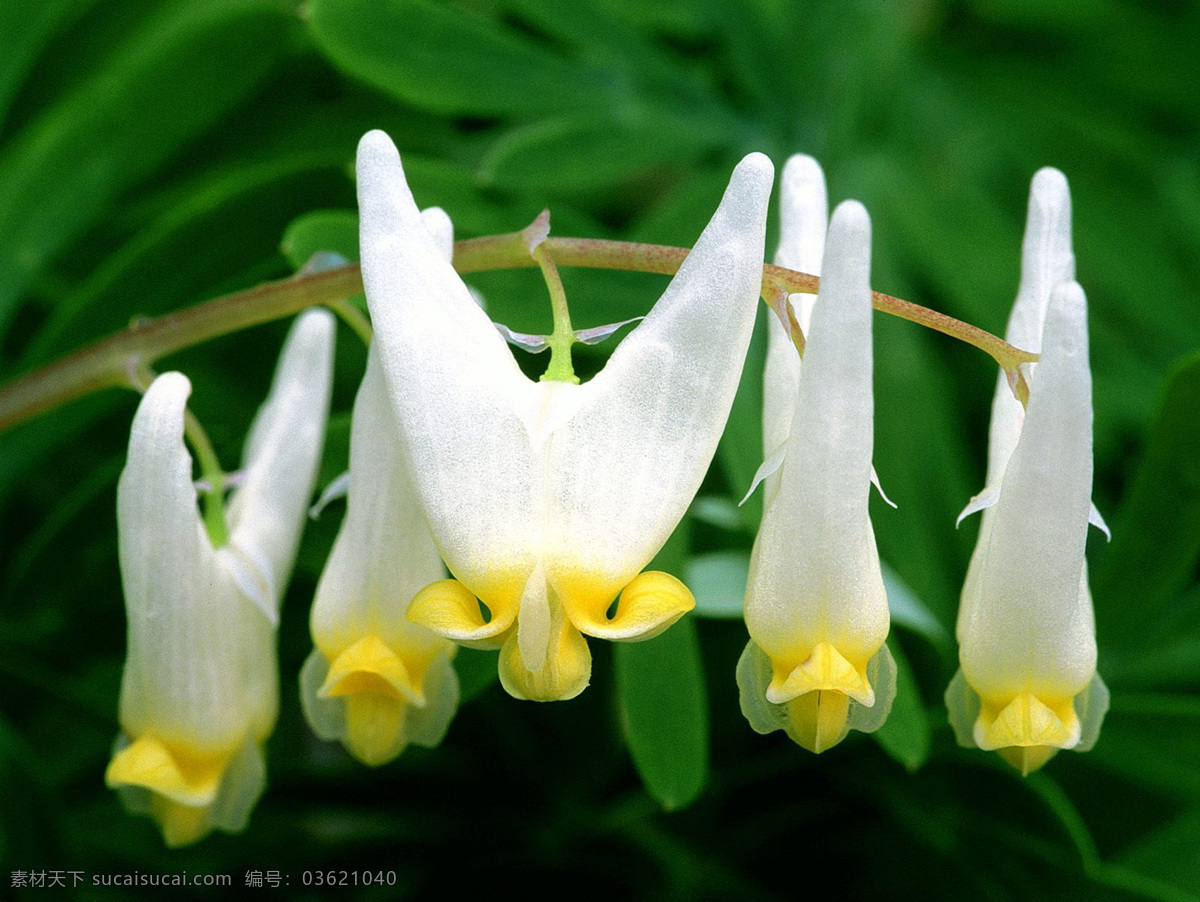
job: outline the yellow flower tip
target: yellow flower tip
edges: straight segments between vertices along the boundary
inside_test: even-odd
[[[1020,772],[1022,776],[1027,776],[1043,766],[1060,750],[1056,747],[1052,746],[1012,746],[997,750],[1001,757],[1008,763]]]
[[[368,691],[350,695],[346,701],[346,726],[345,743],[348,749],[359,761],[368,766],[375,767],[388,763],[400,755],[407,746],[407,740],[404,736],[409,703],[401,696]]]
[[[492,618],[485,621],[477,598],[466,586],[454,579],[444,579],[433,582],[417,593],[407,608],[407,619],[453,641],[483,647],[498,647],[498,638],[515,622],[517,611],[516,604],[502,606],[491,610]]]
[[[156,793],[151,800],[151,815],[159,825],[166,845],[170,848],[178,848],[196,843],[207,836],[211,832],[213,825],[209,816],[209,806],[192,806],[181,804]]]
[[[980,712],[974,727],[975,742],[983,750],[1044,747],[1071,748],[1079,744],[1082,726],[1074,709],[1073,698],[1053,700],[1048,704],[1030,691],[1023,691],[1014,697],[1000,700],[981,698]],[[1031,769],[1036,769],[1048,759],[1048,755]]]
[[[528,669],[521,656],[519,640],[516,631],[509,635],[501,650],[499,660],[499,674],[502,685],[509,694],[517,699],[546,702],[568,700],[580,694],[589,685],[591,669],[591,654],[584,636],[564,618],[552,625],[554,631],[540,667],[533,670]]]
[[[216,798],[220,787],[222,776],[234,750],[215,753],[204,753],[171,747],[147,733],[116,753],[110,762],[105,775],[106,786],[114,789],[124,786],[142,787],[181,806],[200,809],[211,804]]]
[[[875,694],[865,671],[865,664],[856,666],[828,642],[819,642],[812,650],[807,658],[794,666],[789,662],[773,661],[773,675],[766,692],[767,700],[774,704],[783,704],[803,695],[822,691],[835,692],[869,707],[874,706]]]
[[[653,638],[663,632],[695,607],[695,598],[684,583],[669,573],[658,571],[643,571],[628,583],[621,592],[612,619],[607,616],[612,596],[588,590],[586,586],[578,585],[579,579],[568,580],[567,585],[555,586],[568,609],[571,620],[578,630],[589,636],[616,641],[640,641]]]
[[[850,698],[845,693],[834,690],[815,690],[789,700],[785,705],[790,728],[787,732],[797,744],[809,751],[818,754],[837,745],[847,735]]]
[[[411,674],[404,661],[376,634],[368,634],[338,655],[331,665],[327,676],[317,695],[323,698],[343,696],[377,695],[421,706],[427,704],[420,681],[421,674]]]

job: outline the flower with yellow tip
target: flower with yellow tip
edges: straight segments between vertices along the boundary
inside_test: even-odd
[[[194,843],[213,830],[242,831],[266,781],[262,747],[274,727],[278,705],[275,635],[281,593],[292,568],[324,438],[332,375],[333,319],[326,311],[312,311],[299,317],[288,338],[268,398],[255,419],[246,448],[242,481],[227,507],[229,542],[215,549],[198,512],[191,458],[183,442],[185,407],[192,386],[179,372],[160,375],[147,390],[134,417],[127,462],[118,486],[119,551],[128,623],[128,649],[120,696],[121,736],[104,778],[132,811],[154,817],[169,847]]]
[[[523,375],[505,342],[434,244],[408,190],[396,149],[378,130],[363,137],[358,154],[362,271],[382,368],[415,484],[435,542],[455,579],[436,582],[418,594],[407,610],[409,619],[461,644],[500,649],[500,680],[511,696],[542,701],[573,698],[588,685],[592,659],[584,636],[631,642],[657,635],[695,605],[687,587],[666,573],[640,572],[672,533],[701,483],[729,413],[751,332],[760,286],[766,210],[774,170],[763,155],[751,155],[737,167],[721,205],[661,299],[590,382],[532,381]]]
[[[782,729],[803,748],[819,753],[839,743],[851,728],[870,733],[885,721],[895,693],[895,665],[885,644],[890,617],[868,506],[873,440],[873,414],[869,219],[862,205],[849,200],[838,207],[829,223],[819,295],[812,312],[803,365],[791,402],[793,409],[776,490],[770,494],[751,559],[745,602],[745,618],[751,638],[736,669],[742,710],[754,730],[763,734]],[[809,203],[805,223],[824,217],[823,204]],[[785,194],[785,207],[794,199]]]
[[[993,403],[987,484],[963,514],[984,510],[979,536],[964,585],[957,627],[961,667],[945,694],[951,722],[960,745],[996,751],[1025,775],[1043,766],[1059,749],[1087,750],[1095,743],[1108,703],[1108,692],[1096,671],[1097,655],[1093,609],[1087,582],[1085,546],[1088,523],[1105,528],[1090,500],[1092,484],[1092,409],[1085,295],[1073,280],[1074,268],[1070,245],[1070,209],[1065,178],[1056,170],[1044,169],[1034,177],[1024,249],[1021,286],[1005,338],[1041,355],[1031,369],[1029,407],[1023,411],[1001,376]]]
[[[420,589],[445,575],[408,472],[376,349],[373,345],[352,414],[349,485],[346,515],[320,581],[311,614],[311,629],[315,646],[300,675],[301,697],[307,720],[320,738],[340,741],[361,762],[374,767],[395,759],[410,742],[429,747],[439,745],[458,706],[458,681],[451,662],[457,647],[450,641],[405,618],[409,602]],[[443,211],[432,207],[422,215],[445,260],[452,254],[452,226]]]

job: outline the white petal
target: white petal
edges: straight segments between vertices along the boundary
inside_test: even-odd
[[[1111,532],[1101,513],[1093,502],[1090,508],[1089,515],[1089,524],[1100,530],[1105,536],[1108,541],[1111,541]]]
[[[964,591],[964,611],[960,619],[961,659],[965,676],[978,693],[1001,695],[1027,690],[1067,698],[1082,690],[1094,674],[1096,657],[1093,616],[1083,567],[1092,478],[1092,412],[1085,297],[1077,283],[1066,283],[1055,290],[1045,329],[1042,356],[1020,440],[1010,459],[989,529],[981,537],[981,554],[969,601]]]
[[[314,636],[326,654],[335,655],[372,632],[393,648],[408,647],[410,643],[431,644],[439,640],[423,628],[406,621],[404,614],[414,594],[445,574],[408,472],[375,346],[371,346],[365,375],[353,407],[350,446],[350,479],[346,514],[319,583],[311,615]]]
[[[357,164],[363,277],[375,331],[376,343],[390,396],[411,462],[413,477],[435,539],[452,572],[478,596],[519,593],[535,563],[541,528],[536,460],[525,423],[517,411],[535,392],[535,386],[523,377],[502,338],[438,248],[416,208],[394,146],[385,134],[374,130],[360,141]]]
[[[281,594],[289,578],[314,485],[324,439],[332,382],[334,318],[327,310],[310,310],[297,318],[288,335],[268,395],[251,428],[244,455],[244,480],[229,503],[230,544],[244,560],[259,568],[263,590],[270,593],[267,599],[252,597],[276,617]]]
[[[825,640],[844,654],[861,658],[863,663],[878,650],[888,631],[888,608],[873,533],[867,512],[873,440],[871,301],[869,284],[870,226],[866,211],[856,202],[846,202],[835,211],[828,236],[820,296],[814,313],[778,495],[765,513],[752,560],[746,607],[747,624],[754,640],[773,658],[786,658]]]
[[[616,348],[603,372],[577,390],[576,413],[555,431],[548,446],[547,494],[555,502],[554,521],[545,533],[551,561],[548,578],[558,588],[566,570],[581,569],[614,592],[630,580],[658,551],[686,511],[710,463],[732,405],[750,337],[760,289],[765,221],[773,173],[769,160],[756,153],[738,164],[719,208],[666,291],[641,324]]]
[[[179,372],[158,376],[140,403],[133,422],[127,463],[119,482],[117,496],[119,548],[128,623],[128,651],[121,692],[121,723],[128,735],[137,737],[150,730],[164,742],[182,742],[193,748],[224,748],[241,740],[251,716],[244,701],[239,623],[252,610],[218,564],[199,515],[192,480],[192,461],[183,442],[184,411],[191,384]]]
[[[739,507],[743,506],[749,499],[759,484],[769,479],[777,473],[783,465],[787,451],[787,445],[786,441],[766,457],[753,476],[751,484],[743,499],[738,503]],[[773,495],[769,495],[767,503],[773,500]],[[774,480],[777,492],[778,480]]]
[[[786,163],[781,177],[780,240],[774,259],[775,264],[820,276],[826,236],[828,212],[826,187],[822,170],[814,158],[795,154]],[[768,347],[764,373],[763,431],[765,448],[777,448],[786,441],[790,428],[801,365],[799,354],[778,317],[768,316]],[[792,294],[789,299],[803,332],[807,336],[815,294]],[[765,499],[769,503],[777,492],[778,479],[767,481]]]
[[[336,477],[322,490],[317,500],[309,509],[309,518],[317,521],[327,506],[335,501],[346,497],[348,493],[350,477],[348,469]]]
[[[1014,346],[1037,353],[1042,348],[1042,335],[1051,293],[1059,283],[1073,280],[1075,271],[1071,231],[1071,203],[1066,179],[1060,171],[1048,167],[1037,171],[1032,182],[1023,247],[1020,285],[1006,331],[1006,340]],[[998,376],[992,407],[986,485],[999,485],[1022,429],[1024,410],[1009,386],[1002,371]],[[1028,378],[1032,381],[1038,369],[1036,365],[1030,367]]]
[[[445,261],[452,262],[454,244],[454,231],[452,221],[447,213],[440,207],[428,207],[421,211],[421,218],[434,244]]]

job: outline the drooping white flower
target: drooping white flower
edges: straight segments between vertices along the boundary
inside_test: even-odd
[[[1055,169],[1042,169],[1033,180],[1023,254],[1022,281],[1005,337],[1010,343],[1041,354],[1031,369],[1029,407],[1023,410],[1001,375],[993,402],[986,487],[970,503],[962,516],[984,510],[980,533],[964,585],[957,627],[961,668],[945,694],[951,722],[961,745],[997,751],[1024,774],[1038,769],[1062,747],[1085,751],[1096,741],[1109,694],[1096,671],[1095,625],[1084,554],[1088,522],[1108,531],[1090,501],[1092,482],[1092,409],[1085,295],[1075,282],[1070,227],[1070,204],[1065,178]]]
[[[302,314],[290,332],[270,392],[251,429],[244,457],[244,479],[228,505],[229,542],[214,549],[198,512],[191,458],[183,442],[185,406],[192,386],[179,372],[160,375],[145,393],[134,418],[127,462],[118,487],[119,550],[128,622],[128,650],[120,697],[121,735],[105,778],[132,810],[155,817],[169,846],[195,843],[213,829],[241,831],[264,785],[263,745],[273,729],[279,702],[274,633],[282,591],[292,568],[324,438],[331,383],[333,322],[327,311]]]
[[[875,730],[887,717],[895,691],[895,666],[884,642],[889,630],[888,604],[868,509],[873,441],[873,414],[869,218],[860,204],[848,201],[837,208],[828,228],[819,296],[813,308],[804,361],[796,388],[777,490],[768,502],[752,556],[744,612],[751,638],[737,668],[742,709],[753,728],[762,734],[781,729],[804,748],[820,753],[841,741],[849,729]],[[824,216],[814,202],[811,217]]]
[[[751,155],[737,167],[722,204],[658,304],[614,352],[604,370],[584,385],[526,379],[497,330],[480,310],[451,266],[438,254],[408,190],[395,148],[383,132],[371,132],[359,143],[358,168],[363,274],[383,370],[417,488],[436,544],[455,578],[426,588],[409,606],[409,618],[459,643],[500,647],[501,680],[511,695],[538,700],[569,699],[587,687],[592,662],[584,636],[629,641],[655,636],[695,605],[685,586],[665,573],[639,573],[668,538],[698,489],[730,410],[747,347],[761,283],[763,236],[773,168],[762,155]]]
[[[458,681],[451,662],[457,647],[450,641],[406,619],[408,604],[417,592],[445,574],[410,477],[374,344],[352,414],[349,484],[346,515],[320,581],[310,618],[315,647],[301,673],[301,697],[308,722],[321,738],[341,741],[357,759],[373,767],[395,759],[410,742],[431,747],[440,743],[458,706]],[[450,222],[442,210],[433,208],[421,214],[444,259],[450,261],[454,242]]]

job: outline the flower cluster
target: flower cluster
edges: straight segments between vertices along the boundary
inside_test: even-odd
[[[757,153],[737,165],[720,205],[660,299],[593,378],[580,385],[569,365],[571,331],[556,307],[555,358],[541,382],[524,376],[506,342],[518,334],[494,325],[453,268],[453,228],[442,210],[418,211],[391,139],[373,131],[360,142],[357,165],[363,278],[374,334],[353,410],[346,512],[311,608],[312,652],[300,676],[300,700],[313,731],[372,767],[391,761],[410,744],[438,745],[459,706],[456,646],[498,649],[499,679],[511,697],[539,701],[570,700],[592,677],[588,638],[630,643],[655,637],[693,609],[693,595],[675,575],[645,569],[685,515],[716,451],[739,382],[758,304],[772,165]],[[171,846],[243,827],[264,783],[263,747],[277,715],[274,626],[315,477],[330,393],[333,321],[325,312],[303,314],[287,341],[271,393],[251,431],[242,480],[228,503],[229,542],[215,547],[200,519],[183,425],[190,384],[177,372],[157,378],[139,405],[118,497],[121,560],[129,624],[129,653],[121,695],[122,734],[106,777],[132,808],[153,815]],[[779,730],[817,754],[884,723],[896,692],[897,668],[888,647],[889,605],[868,507],[873,470],[871,227],[863,205],[844,201],[828,220],[824,176],[814,159],[797,156],[784,167],[779,265],[821,274],[819,293],[775,300],[764,381],[764,510],[744,596],[749,642],[736,669],[742,712],[760,734]],[[963,512],[985,511],[964,589],[958,626],[962,667],[946,695],[952,726],[962,744],[996,751],[1026,774],[1063,747],[1084,750],[1095,741],[1108,699],[1099,675],[1084,550],[1088,520],[1103,525],[1091,504],[1091,393],[1084,295],[1074,279],[1066,182],[1046,169],[1034,179],[1020,288],[1007,339],[1042,355],[1024,374],[1032,390],[1026,410],[1002,373],[995,395],[986,487]]]

